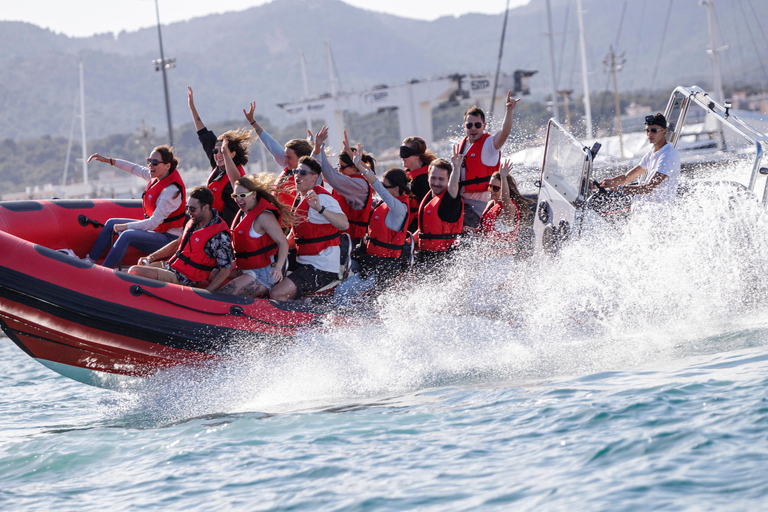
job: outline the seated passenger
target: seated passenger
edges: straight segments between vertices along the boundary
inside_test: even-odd
[[[402,272],[405,266],[401,257],[407,234],[410,192],[406,172],[400,169],[391,169],[385,172],[381,181],[360,162],[356,155],[355,162],[367,180],[382,199],[374,208],[368,230],[359,254],[355,257],[359,267],[358,273],[352,275],[336,288],[334,300],[337,305],[352,306],[351,298],[357,295],[369,291],[375,287],[389,284],[393,278]],[[358,144],[358,155],[363,150]]]
[[[214,196],[213,208],[217,210],[224,221],[229,225],[240,210],[232,196],[233,189],[224,166],[224,161],[221,151],[223,137],[227,138],[229,147],[239,175],[244,177],[245,173],[243,166],[248,163],[250,143],[253,139],[251,130],[243,129],[228,131],[218,137],[210,130],[206,128],[199,115],[195,106],[192,89],[188,85],[188,105],[191,112],[199,140],[208,158],[213,169],[208,178],[206,185],[212,192]]]
[[[480,215],[489,200],[487,185],[492,174],[499,169],[501,154],[501,149],[509,136],[513,122],[513,111],[519,99],[513,99],[509,90],[506,100],[506,107],[501,129],[493,136],[485,132],[487,126],[484,112],[476,106],[471,107],[464,113],[464,127],[466,136],[462,140],[459,147],[459,151],[466,156],[461,168],[461,194],[466,206],[464,223],[471,228],[479,227]]]
[[[437,157],[427,150],[426,142],[422,138],[413,136],[405,139],[399,150],[399,154],[410,181],[410,190],[414,197],[409,200],[410,213],[409,220],[409,231],[415,232],[418,228],[417,213],[421,201],[429,191],[428,169],[429,163]]]
[[[239,295],[256,297],[268,294],[274,285],[283,279],[283,270],[288,256],[289,246],[288,241],[282,229],[281,224],[291,224],[291,215],[289,210],[278,202],[269,191],[273,179],[272,175],[265,173],[255,176],[239,177],[225,138],[223,152],[227,172],[234,185],[234,197],[241,210],[234,220],[231,227],[233,245],[236,261],[236,274],[234,279],[221,288],[221,292]]]
[[[645,121],[646,126],[645,131],[649,142],[654,147],[643,156],[639,164],[626,173],[615,177],[603,180],[601,186],[631,195],[642,197],[644,201],[665,204],[672,204],[676,197],[681,165],[680,157],[676,149],[666,140],[667,128],[667,121],[661,113],[646,116]],[[634,186],[626,186],[630,182],[647,172],[644,183]]]
[[[231,244],[231,236],[228,228],[215,209],[212,208],[213,193],[205,185],[193,188],[188,201],[187,210],[190,215],[182,236],[146,257],[140,259],[139,264],[130,268],[129,273],[160,281],[189,286],[194,286],[209,279],[213,270],[219,270],[206,287],[207,291],[215,291],[229,276],[231,267],[234,259]],[[169,257],[167,262],[160,261]]]
[[[300,159],[295,177],[297,196],[293,210],[293,230],[292,235],[295,243],[297,268],[271,289],[270,298],[278,300],[298,299],[316,291],[338,279],[340,268],[340,231],[348,229],[349,224],[338,203],[325,189],[317,185],[321,174],[321,166],[314,158],[305,156]]]
[[[300,157],[310,156],[313,150],[313,144],[307,140],[301,139],[292,139],[287,142],[284,149],[254,120],[255,102],[251,102],[249,110],[243,110],[246,118],[254,129],[259,138],[279,166],[285,166],[283,170],[274,183],[275,196],[281,204],[292,207],[296,194],[296,190],[294,173],[298,166]]]
[[[338,202],[349,223],[349,229],[345,231],[350,235],[353,246],[357,246],[362,240],[366,233],[371,215],[373,195],[373,190],[369,184],[354,164],[352,158],[347,152],[349,145],[345,129],[344,134],[343,150],[339,155],[339,166],[337,172],[329,163],[324,150],[324,144],[328,135],[328,129],[324,126],[317,135],[314,146],[313,157],[320,162],[323,176],[326,182],[333,188],[332,195]],[[369,154],[363,154],[361,158],[371,172],[375,172],[375,160]],[[350,149],[350,153],[354,152]]]
[[[463,227],[464,213],[464,204],[459,192],[459,171],[463,158],[457,146],[453,146],[452,164],[445,159],[439,158],[432,161],[429,167],[429,175],[430,191],[421,202],[418,214],[418,223],[419,229],[416,234],[418,241],[418,251],[415,256],[416,263],[421,269],[428,270],[430,266],[436,263],[450,253],[456,246]]]
[[[115,268],[121,263],[129,247],[134,247],[145,253],[150,253],[177,239],[182,232],[185,220],[185,187],[177,168],[179,161],[175,156],[172,148],[163,145],[155,147],[147,160],[148,168],[119,159],[108,158],[96,153],[89,157],[88,162],[95,160],[106,163],[144,179],[148,182],[142,197],[142,203],[145,219],[140,221],[133,219],[114,218],[107,221],[86,259],[95,264],[112,245],[102,265],[109,268]],[[120,235],[112,246],[113,233]]]
[[[518,253],[518,248],[524,241],[525,236],[519,236],[521,229],[528,226],[530,222],[531,211],[530,207],[531,201],[520,194],[515,181],[511,175],[512,165],[511,160],[506,160],[501,167],[499,172],[494,173],[488,186],[491,199],[481,217],[480,230],[498,255],[512,255]],[[525,252],[525,247],[520,249]]]

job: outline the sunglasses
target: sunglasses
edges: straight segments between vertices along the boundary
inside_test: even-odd
[[[645,128],[645,133],[654,133],[654,134],[664,129],[656,128]]]
[[[189,212],[193,214],[196,212],[198,208],[193,206],[186,206],[185,210],[186,209]]]
[[[388,184],[383,184],[384,188],[389,189],[393,188],[397,188],[397,185],[391,185],[393,184],[386,185]]]
[[[315,174],[314,172],[309,170],[303,169],[297,169],[295,172],[295,174],[297,174],[301,176],[305,176],[308,174]]]
[[[231,196],[234,199],[239,199],[237,198],[243,199],[253,194],[254,192],[255,191],[250,191],[247,193],[232,193]]]
[[[218,148],[214,148],[212,152],[215,155],[219,154],[222,151]]]
[[[150,165],[156,166],[162,163],[165,163],[160,160],[156,159],[151,159],[147,158],[146,161],[147,164]]]
[[[498,192],[502,189],[501,188],[500,186],[488,185],[488,190],[493,190],[494,192]]]
[[[473,124],[476,129],[480,129],[482,127],[483,123],[479,122],[476,122],[474,123],[469,122],[465,124],[465,126],[467,129],[471,129],[473,126]]]

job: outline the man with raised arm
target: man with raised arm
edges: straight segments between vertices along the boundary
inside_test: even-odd
[[[477,106],[470,107],[464,114],[464,124],[465,136],[460,143],[459,152],[465,157],[460,171],[460,180],[461,194],[466,208],[464,218],[464,224],[476,229],[479,225],[481,215],[490,199],[487,187],[492,175],[499,170],[501,154],[501,149],[510,134],[513,122],[513,111],[519,99],[513,99],[510,91],[508,91],[505,113],[501,129],[493,136],[486,132],[486,121],[484,112]]]
[[[676,149],[666,140],[667,128],[667,122],[663,114],[658,113],[645,117],[645,130],[648,140],[653,146],[651,150],[643,156],[639,164],[626,173],[615,177],[606,179],[601,182],[601,186],[611,189],[618,190],[626,194],[637,196],[644,201],[663,204],[672,204],[675,200],[679,179],[681,164],[680,157]],[[631,186],[626,185],[645,173],[647,173],[642,184]]]
[[[416,255],[416,261],[419,266],[428,266],[432,265],[447,255],[455,248],[462,230],[465,212],[464,203],[459,193],[459,171],[463,158],[458,146],[453,146],[452,163],[439,157],[429,164],[429,178],[430,190],[421,203],[418,214],[418,251]]]

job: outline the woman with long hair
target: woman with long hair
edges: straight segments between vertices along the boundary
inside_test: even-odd
[[[147,160],[147,167],[119,159],[109,158],[96,153],[89,157],[88,162],[95,160],[106,163],[144,179],[148,182],[142,197],[145,220],[114,218],[106,222],[91,251],[85,258],[89,261],[96,263],[110,247],[114,233],[120,235],[101,265],[113,269],[121,263],[129,247],[134,247],[147,254],[154,252],[180,236],[184,228],[186,194],[185,187],[177,168],[179,161],[171,147],[163,145],[155,147]]]
[[[511,174],[512,164],[510,160],[505,160],[498,171],[493,174],[488,185],[490,200],[481,216],[480,229],[495,252],[505,255],[512,255],[518,252],[517,248],[519,243],[518,238],[522,228],[526,227],[532,214],[531,207],[532,201],[524,197],[518,190],[516,182]]]
[[[228,146],[240,177],[245,175],[244,165],[248,164],[250,145],[253,139],[252,130],[244,128],[236,130],[230,130],[218,136],[206,127],[196,109],[192,88],[188,85],[188,104],[199,140],[209,160],[212,170],[206,182],[206,186],[210,189],[214,196],[213,208],[217,210],[228,226],[240,210],[232,196],[233,189],[224,166],[224,160],[222,152],[222,141],[226,138],[228,142]]]
[[[291,212],[269,192],[273,179],[272,175],[266,173],[240,177],[225,137],[222,149],[225,162],[225,167],[234,191],[232,196],[240,208],[240,213],[232,221],[232,240],[236,261],[236,272],[233,279],[220,290],[225,293],[256,297],[268,294],[274,285],[283,279],[283,271],[288,254],[289,244],[281,226],[290,226],[292,221]]]

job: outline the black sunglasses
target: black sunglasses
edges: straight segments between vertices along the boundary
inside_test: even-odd
[[[664,129],[656,128],[652,128],[648,127],[646,128],[645,129],[645,133],[654,133],[654,134]]]
[[[481,128],[483,123],[480,122],[476,122],[474,123],[469,122],[465,125],[467,129],[471,129],[473,126],[478,129]]]
[[[219,153],[220,151],[220,149],[218,148],[214,148],[212,152],[215,155]]]
[[[150,159],[148,157],[146,161],[148,165],[158,166],[160,163],[165,163],[160,160],[156,159]]]
[[[488,189],[491,190],[493,190],[494,192],[498,192],[502,189],[501,188],[500,186],[488,185]]]
[[[308,174],[315,174],[314,172],[309,170],[303,169],[297,169],[296,171],[295,169],[295,174],[297,174],[301,176],[305,176]]]

